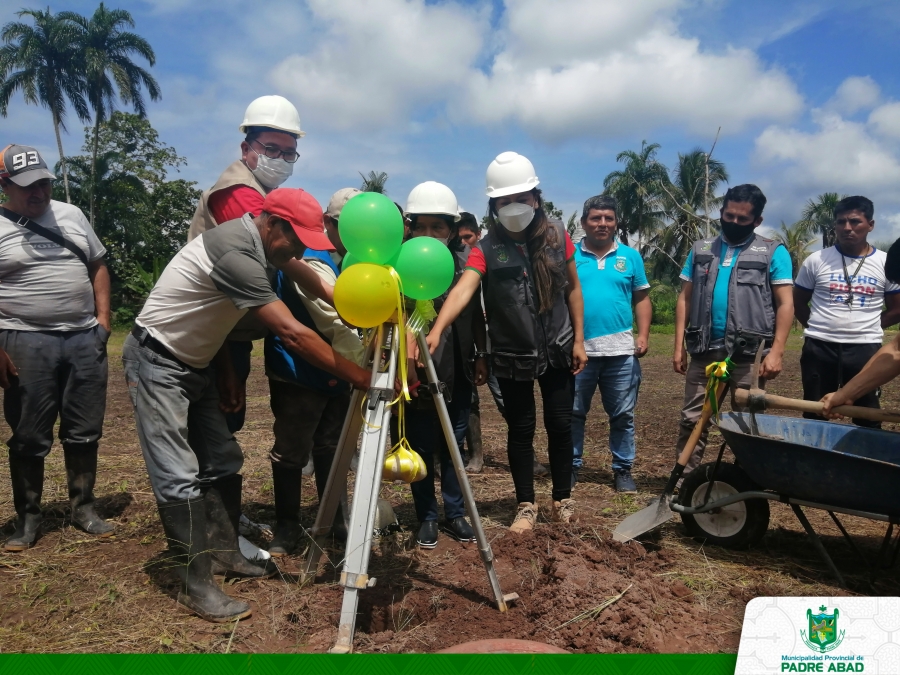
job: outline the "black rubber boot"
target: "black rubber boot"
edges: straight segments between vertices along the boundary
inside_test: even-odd
[[[98,453],[98,444],[67,444],[64,448],[64,454],[73,523],[86,532],[103,537],[111,536],[115,529],[113,525],[105,521],[96,513],[93,493],[96,477]]]
[[[314,464],[315,473],[316,487],[320,505],[321,505],[324,492],[330,472],[333,457],[327,461],[320,460]],[[344,516],[343,507],[346,502],[346,492],[338,506],[332,526],[332,535],[334,539],[340,542],[346,542],[348,536],[347,527]]]
[[[468,447],[470,457],[465,469],[469,473],[481,473],[484,465],[484,456],[481,425],[480,411],[473,409],[470,413],[468,426],[466,434],[466,444]]]
[[[17,516],[15,532],[6,542],[4,547],[6,551],[14,552],[26,550],[33,545],[39,536],[42,517],[40,505],[44,474],[44,458],[23,458],[10,452],[9,459],[14,506]]]
[[[223,592],[213,578],[206,534],[207,516],[206,501],[204,497],[157,505],[168,542],[170,561],[182,582],[177,601],[208,621],[219,623],[229,622],[250,616],[252,611],[247,603],[234,599]]]
[[[267,577],[275,574],[279,571],[273,562],[267,560],[264,566],[248,560],[241,552],[238,541],[238,529],[241,512],[242,475],[234,474],[212,482],[205,493],[206,511],[206,535],[210,553],[213,574],[242,577]]]
[[[273,462],[272,466],[274,503],[276,516],[275,533],[268,550],[273,557],[280,557],[293,553],[297,545],[301,541],[303,534],[299,514],[301,494],[301,483],[304,470],[283,466]]]

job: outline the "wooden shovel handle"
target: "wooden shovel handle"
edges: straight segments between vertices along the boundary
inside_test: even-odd
[[[694,428],[677,461],[678,465],[682,467],[686,466],[703,432],[708,425],[713,412],[708,395],[704,400],[701,416]],[[720,407],[724,398],[726,383],[719,382],[715,393],[716,399]]]
[[[768,394],[764,394],[762,390],[755,390],[737,389],[734,393],[734,399],[737,404],[744,406],[749,406],[751,393],[763,398],[765,402],[765,409],[785,409],[822,415],[824,407],[822,402],[802,400]],[[831,412],[847,417],[875,421],[900,423],[900,413],[879,409],[857,406],[845,405],[832,408]]]

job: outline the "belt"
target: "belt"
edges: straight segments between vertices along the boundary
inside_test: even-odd
[[[187,369],[194,372],[199,372],[204,369],[199,369],[191,366],[176,357],[159,341],[151,336],[147,329],[135,324],[131,332],[132,336],[136,339],[141,347],[148,349],[153,352],[162,357],[175,362]]]

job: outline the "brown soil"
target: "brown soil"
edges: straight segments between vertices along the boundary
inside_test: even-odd
[[[671,336],[653,335],[650,355],[643,360],[643,380],[638,413],[638,461],[634,472],[641,494],[621,497],[612,490],[606,419],[598,398],[589,419],[585,470],[573,496],[578,502],[579,524],[563,527],[548,523],[550,479],[535,480],[542,515],[534,533],[517,536],[506,534],[516,505],[504,453],[505,427],[484,389],[482,403],[487,462],[484,473],[470,477],[504,592],[517,592],[520,598],[505,615],[496,610],[477,548],[442,537],[436,550],[425,552],[408,547],[416,522],[408,487],[385,484],[381,496],[391,501],[405,530],[378,541],[369,569],[378,584],[361,592],[355,650],[362,652],[430,652],[472,640],[503,637],[535,640],[578,652],[734,652],[737,647],[744,604],[758,595],[843,595],[788,507],[773,503],[770,529],[762,543],[751,551],[728,551],[687,537],[677,517],[638,543],[622,545],[610,540],[615,525],[661,490],[673,464],[672,450],[683,389],[682,379],[670,370]],[[342,593],[335,565],[325,563],[315,584],[299,585],[300,555],[286,559],[282,578],[227,583],[225,591],[254,605],[254,617],[235,625],[212,625],[188,614],[175,604],[176,582],[162,562],[164,540],[137,442],[118,355],[124,335],[117,334],[111,344],[109,405],[97,487],[102,513],[118,525],[117,537],[102,543],[69,526],[61,452],[54,448],[47,465],[44,535],[35,548],[20,554],[0,553],[0,650],[28,652],[323,652],[334,643]],[[272,523],[271,478],[267,455],[272,439],[266,387],[258,353],[248,392],[248,421],[239,437],[245,452],[245,511],[255,520]],[[855,594],[900,595],[896,572],[887,572],[871,586],[866,571],[823,511],[806,511]],[[881,524],[849,517],[841,518],[867,556],[875,557],[884,529]],[[793,337],[782,376],[769,387],[775,394],[799,395],[799,340]],[[13,509],[6,462],[0,463],[0,522],[4,536],[12,532]],[[316,515],[315,489],[311,479],[304,479],[303,521],[310,525]],[[887,385],[883,406],[900,409],[897,385]],[[535,442],[539,458],[546,461],[545,438],[540,432]],[[341,550],[329,550],[330,560],[339,565]]]

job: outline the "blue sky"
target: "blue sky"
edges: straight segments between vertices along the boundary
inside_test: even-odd
[[[447,183],[469,211],[484,213],[484,169],[497,153],[514,149],[533,160],[546,195],[569,214],[600,188],[619,151],[639,148],[643,139],[662,144],[659,160],[672,167],[679,152],[710,145],[720,125],[723,130],[715,153],[728,167],[733,183],[756,182],[768,195],[767,224],[796,220],[805,201],[825,191],[868,195],[876,202],[876,240],[900,236],[900,26],[900,1],[812,0],[807,2],[718,0],[511,0],[490,2],[399,0],[318,0],[246,3],[235,0],[154,0],[122,4],[133,13],[139,32],[150,40],[158,57],[153,72],[163,89],[163,101],[149,105],[149,118],[163,138],[189,160],[181,174],[207,188],[238,151],[242,111],[253,97],[274,92],[288,97],[298,106],[307,136],[300,143],[301,159],[287,185],[306,188],[324,204],[335,189],[360,183],[358,171],[386,170],[390,196],[403,204],[412,186],[427,179]],[[20,96],[12,101],[9,119],[0,119],[0,141],[35,144],[54,162],[57,154],[48,112],[24,105]],[[46,4],[11,0],[0,9],[0,22],[12,21],[18,8]],[[92,13],[93,1],[51,3],[51,9]],[[83,139],[75,120],[63,145],[74,155]]]

